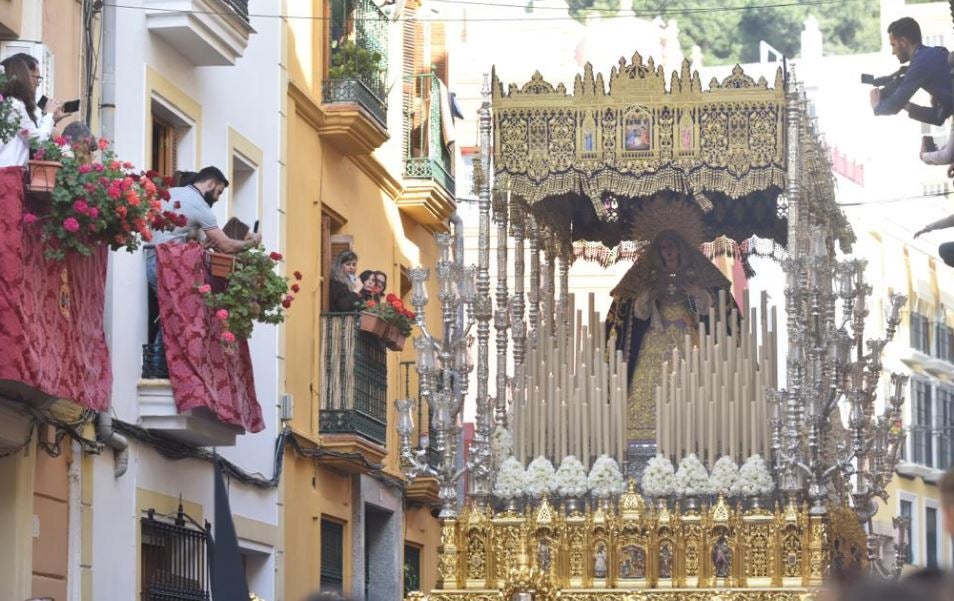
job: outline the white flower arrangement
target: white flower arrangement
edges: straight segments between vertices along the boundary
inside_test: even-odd
[[[684,496],[698,496],[711,494],[711,490],[709,486],[709,475],[705,467],[694,453],[690,453],[681,460],[678,470],[675,475],[675,492]]]
[[[545,457],[539,456],[531,462],[526,471],[525,480],[527,493],[535,498],[550,494],[555,488],[555,471],[551,462]]]
[[[509,429],[499,425],[495,427],[490,439],[490,446],[494,461],[494,465],[499,468],[511,453],[513,446],[513,436]]]
[[[750,497],[770,494],[774,489],[774,481],[763,458],[758,453],[747,459],[739,471],[738,477],[731,489],[733,495]]]
[[[670,460],[661,454],[658,454],[649,460],[642,474],[641,481],[641,486],[644,493],[649,496],[654,497],[662,497],[671,495],[674,491],[675,481],[674,468]]]
[[[588,483],[586,471],[582,463],[573,454],[563,458],[555,475],[556,491],[561,495],[567,497],[580,497],[586,494],[588,489]]]
[[[617,462],[612,458],[604,454],[599,457],[594,463],[588,476],[588,485],[591,492],[596,498],[607,498],[615,494],[620,494],[625,492],[625,482]]]
[[[739,475],[739,468],[733,459],[729,456],[721,456],[716,462],[710,474],[709,481],[710,488],[713,494],[724,495],[728,496]]]
[[[501,499],[512,499],[520,497],[524,494],[526,483],[526,478],[524,469],[519,460],[511,456],[505,460],[498,471],[493,491],[494,496]]]

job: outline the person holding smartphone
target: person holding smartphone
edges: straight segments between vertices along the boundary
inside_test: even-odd
[[[12,117],[18,120],[18,133],[9,141],[0,147],[0,167],[25,166],[29,160],[30,140],[46,141],[52,135],[54,126],[66,116],[59,102],[52,99],[46,102],[43,108],[38,107],[35,97],[41,79],[38,60],[28,54],[18,53],[0,62],[5,71],[7,82],[2,91],[4,96],[11,99],[14,109]]]

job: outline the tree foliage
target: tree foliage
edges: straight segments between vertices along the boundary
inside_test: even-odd
[[[633,0],[633,10],[638,17],[649,18],[657,14],[665,19],[676,19],[680,29],[680,42],[687,51],[695,44],[701,47],[706,64],[719,64],[757,61],[759,57],[759,41],[765,41],[788,57],[797,57],[800,46],[800,37],[806,17],[813,15],[818,21],[823,35],[825,54],[839,54],[877,51],[880,42],[878,5],[864,0],[848,0],[844,2],[753,8],[754,0],[719,0],[718,4],[709,5],[699,0]],[[582,22],[589,13],[602,8],[618,9],[619,0],[568,0],[570,15]]]

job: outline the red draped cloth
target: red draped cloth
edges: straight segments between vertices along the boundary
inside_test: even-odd
[[[104,330],[105,282],[108,252],[105,246],[95,248],[90,257],[70,253],[61,262],[44,259],[39,225],[23,224],[24,202],[22,169],[16,167],[0,168],[0,386],[8,389],[12,380],[22,395],[29,397],[32,393],[70,400],[92,410],[105,411],[110,404],[111,368]]]
[[[168,369],[177,409],[181,412],[200,407],[209,409],[220,421],[239,426],[250,432],[256,432],[265,428],[255,391],[252,366],[247,341],[239,339],[230,353],[220,342],[222,329],[211,308],[207,306],[197,288],[209,280],[205,259],[206,253],[198,243],[160,244],[156,248],[159,309]]]

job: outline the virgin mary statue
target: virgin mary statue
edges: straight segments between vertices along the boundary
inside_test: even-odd
[[[654,442],[656,438],[656,418],[655,391],[663,376],[662,366],[665,361],[671,361],[674,348],[683,353],[687,334],[693,344],[698,344],[699,321],[708,322],[708,309],[718,302],[718,290],[725,290],[729,299],[730,282],[698,249],[698,245],[690,245],[683,233],[674,229],[663,229],[654,236],[651,243],[612,291],[613,300],[607,319],[607,327],[610,344],[622,351],[628,367],[627,438],[631,441]]]

